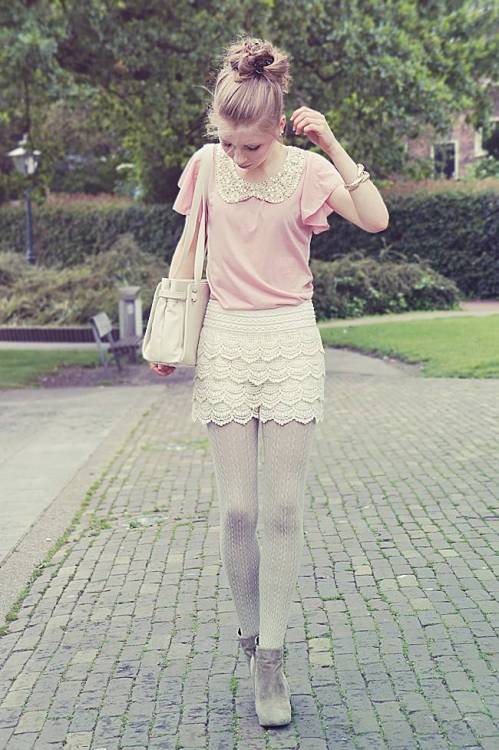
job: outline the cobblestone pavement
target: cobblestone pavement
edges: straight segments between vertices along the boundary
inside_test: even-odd
[[[41,571],[0,643],[0,747],[9,750],[53,748],[259,750],[265,748],[307,750],[441,750],[451,748],[497,750],[499,743],[497,530],[499,517],[499,383],[492,380],[428,379],[400,370],[397,377],[342,368],[327,378],[326,420],[317,426],[307,485],[304,554],[286,637],[285,668],[292,692],[293,719],[288,727],[265,729],[258,724],[245,659],[236,639],[237,619],[219,553],[218,503],[205,426],[190,422],[191,382],[168,381],[130,431],[92,487],[86,511],[68,539]]]

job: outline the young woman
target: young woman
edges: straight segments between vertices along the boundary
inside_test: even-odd
[[[207,121],[207,136],[220,139],[215,146],[208,189],[207,252],[206,276],[211,290],[201,331],[193,386],[192,419],[206,425],[215,472],[220,511],[220,549],[240,624],[238,634],[255,686],[255,707],[261,726],[285,725],[291,721],[290,691],[282,666],[283,644],[303,549],[304,496],[309,457],[316,424],[323,420],[325,356],[312,302],[313,279],[309,266],[311,236],[329,229],[327,217],[333,210],[368,232],[379,232],[389,224],[386,206],[362,165],[356,165],[339,144],[321,113],[302,105],[290,117],[294,131],[321,148],[325,155],[282,143],[286,120],[282,103],[290,80],[288,56],[269,42],[244,36],[229,47],[216,81]],[[178,183],[180,190],[172,208],[186,216],[189,212],[200,161],[200,149],[188,161]],[[169,277],[192,278],[196,237],[181,267],[174,253]],[[263,473],[265,496],[257,502],[258,435],[264,450]],[[151,364],[156,373],[168,376],[175,367]],[[262,546],[256,537],[257,518],[261,519]]]

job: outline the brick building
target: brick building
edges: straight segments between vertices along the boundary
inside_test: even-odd
[[[476,159],[488,152],[483,147],[481,129],[477,130],[465,122],[465,114],[461,113],[457,117],[447,137],[433,138],[431,126],[417,138],[407,142],[407,152],[415,157],[431,159],[434,166],[434,176],[456,179],[465,175],[468,168]],[[496,134],[499,129],[499,84],[491,90],[492,104],[490,119],[496,123]]]

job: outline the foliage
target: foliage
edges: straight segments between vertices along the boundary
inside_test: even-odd
[[[77,88],[78,94],[77,98],[69,94],[64,98],[48,104],[43,113],[43,118],[40,122],[40,137],[44,144],[44,163],[49,179],[50,191],[57,192],[71,191],[88,193],[111,192],[115,190],[119,181],[119,175],[116,168],[127,157],[126,150],[122,145],[123,133],[121,124],[107,122],[102,116],[99,106],[99,99],[94,88],[87,84],[80,84]]]
[[[0,255],[0,293],[8,293],[9,288],[12,288],[19,280],[23,279],[25,275],[31,267],[23,257],[19,253],[13,252],[2,252]]]
[[[154,254],[160,267],[162,260],[172,256],[181,232],[182,218],[168,207],[160,205],[146,206],[116,199],[112,201],[54,202],[44,207],[34,207],[34,242],[38,261],[47,265],[65,267],[81,264],[86,258],[106,251],[121,234],[130,233],[136,242],[144,251]],[[24,207],[11,207],[0,210],[0,249],[24,251]]]
[[[23,182],[16,173],[6,154],[25,133],[38,149],[45,151],[45,141],[41,138],[39,130],[45,108],[49,103],[67,95],[72,86],[73,75],[66,73],[57,61],[58,45],[62,29],[61,3],[44,0],[26,3],[21,0],[14,0],[0,5],[0,85],[2,92],[0,111],[0,168],[3,173],[0,185],[0,200],[19,194]],[[37,174],[35,198],[41,200],[48,176],[42,166]]]
[[[406,195],[420,194],[433,195],[450,192],[453,194],[465,193],[469,195],[479,193],[489,192],[499,194],[499,177],[492,176],[477,178],[472,178],[467,175],[451,181],[445,178],[435,179],[412,180],[408,179],[387,180],[380,180],[376,183],[378,188],[384,197],[396,197]]]
[[[476,160],[467,171],[466,177],[471,180],[477,178],[481,179],[482,178],[492,177],[499,178],[499,159],[490,154],[486,154]]]
[[[84,263],[68,268],[61,268],[45,266],[31,266],[14,253],[0,253],[0,323],[12,325],[55,325],[88,324],[91,316],[101,311],[106,312],[116,325],[120,286],[139,285],[143,303],[150,308],[153,293],[159,279],[160,273],[167,274],[167,269],[160,269],[157,258],[140,250],[129,233],[118,238],[108,251],[87,259]]]
[[[129,207],[135,204],[129,196],[118,195],[111,193],[102,193],[92,194],[71,192],[73,193],[67,193],[62,192],[50,194],[45,202],[45,206],[62,208],[67,207],[85,208],[111,206],[116,206]]]
[[[479,192],[469,194],[463,191],[453,192],[449,191],[434,194],[422,192],[385,200],[390,216],[389,226],[383,233],[367,233],[334,213],[330,221],[331,230],[318,236],[313,245],[313,257],[327,261],[337,256],[349,255],[354,248],[374,258],[386,257],[386,253],[395,253],[407,260],[423,261],[447,278],[455,282],[465,295],[487,298],[499,297],[499,246],[497,242],[499,223],[499,196],[494,192]]]
[[[404,312],[411,310],[447,309],[455,307],[461,295],[455,284],[434,271],[425,263],[409,262],[378,261],[373,258],[363,257],[361,252],[347,256],[328,263],[312,259],[310,264],[314,279],[314,305],[318,319],[357,317],[370,314]]]
[[[273,37],[292,53],[296,71],[294,97],[298,104],[307,104],[324,111],[333,130],[349,154],[362,154],[362,161],[377,167],[373,177],[402,169],[407,160],[401,133],[413,139],[430,125],[438,136],[446,133],[456,112],[470,109],[467,117],[475,123],[485,120],[490,107],[488,85],[484,85],[484,77],[497,82],[499,40],[496,32],[499,8],[493,1],[455,0],[451,3],[437,0],[430,3],[401,1],[387,3],[368,0],[341,0],[333,5],[320,0],[282,0],[275,5],[272,21]]]
[[[142,182],[144,202],[152,203],[172,201],[181,166],[204,139],[204,118],[223,50],[240,32],[270,38],[291,54],[293,79],[286,109],[288,115],[297,107],[306,104],[324,112],[336,136],[349,153],[369,164],[374,179],[403,170],[415,178],[428,176],[428,164],[410,158],[404,150],[404,139],[417,136],[428,125],[439,135],[447,130],[455,113],[464,110],[475,128],[485,123],[490,113],[490,88],[498,78],[499,63],[497,26],[499,7],[493,0],[433,0],[429,4],[406,0],[340,0],[333,5],[322,0],[217,0],[165,2],[161,0],[97,0],[60,2],[11,0],[0,9],[0,84],[3,94],[0,109],[0,201],[19,194],[20,184],[4,154],[28,130],[42,153],[37,196],[53,189],[98,191],[116,189],[115,170],[119,161],[132,162],[135,180]],[[81,158],[80,168],[71,168],[70,155]],[[290,143],[306,141],[292,137]]]

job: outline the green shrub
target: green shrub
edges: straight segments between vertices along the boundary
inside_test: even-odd
[[[41,265],[32,266],[15,253],[0,253],[0,323],[12,325],[86,325],[94,314],[101,311],[106,311],[114,324],[118,323],[119,286],[140,285],[143,305],[149,310],[153,294],[160,277],[168,274],[169,266],[159,261],[155,256],[140,250],[130,234],[125,234],[118,238],[108,251],[87,259],[83,264],[67,268],[48,267]]]
[[[23,256],[16,252],[9,252],[8,251],[0,253],[0,294],[6,292],[2,287],[11,288],[16,282],[16,281],[24,277],[24,276],[31,267],[27,262]]]
[[[357,317],[364,315],[415,310],[447,309],[456,307],[461,296],[458,288],[454,283],[435,272],[426,263],[398,263],[391,261],[380,262],[372,258],[356,253],[351,256],[340,258],[332,262],[312,260],[310,264],[314,279],[314,306],[318,319]]]

